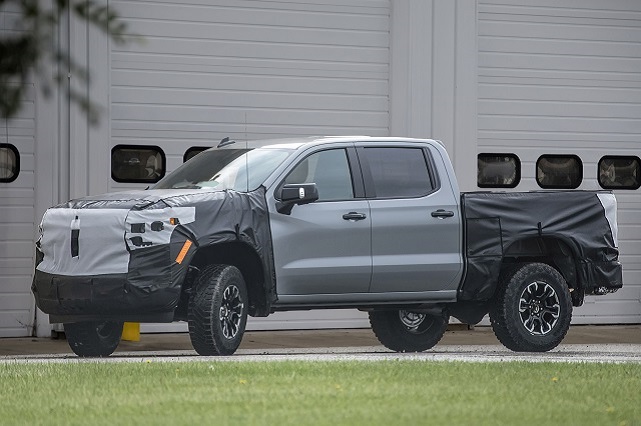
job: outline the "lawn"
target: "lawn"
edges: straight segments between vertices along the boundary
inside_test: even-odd
[[[535,363],[481,363],[402,361],[362,362],[208,362],[175,363],[155,362],[137,363],[0,364],[0,424],[83,424],[254,425],[511,425],[641,425],[641,364]]]

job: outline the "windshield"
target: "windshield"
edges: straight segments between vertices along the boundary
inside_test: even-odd
[[[290,154],[292,150],[280,149],[259,148],[254,150],[232,149],[204,151],[182,165],[155,185],[153,189],[207,188],[214,188],[222,190],[229,189],[242,192],[256,190],[264,181],[285,159]]]

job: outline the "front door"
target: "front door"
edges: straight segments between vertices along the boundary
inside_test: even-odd
[[[281,184],[316,183],[319,194],[319,200],[310,204],[294,206],[290,214],[278,213],[270,202],[270,216],[278,296],[303,296],[301,302],[314,300],[304,297],[316,294],[368,293],[372,267],[371,256],[371,238],[370,229],[371,221],[368,202],[362,198],[356,198],[359,194],[354,189],[352,171],[356,164],[350,162],[347,148],[334,148],[315,152],[300,161],[287,175]]]

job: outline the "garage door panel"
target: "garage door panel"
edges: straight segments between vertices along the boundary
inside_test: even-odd
[[[347,117],[342,112],[322,111],[315,110],[305,111],[300,109],[282,110],[272,110],[268,109],[258,110],[246,110],[240,113],[229,109],[222,108],[182,107],[181,114],[177,116],[175,108],[161,105],[147,105],[143,108],[130,104],[119,108],[112,116],[116,119],[126,119],[138,121],[158,120],[163,122],[174,121],[193,121],[200,122],[208,120],[215,116],[218,121],[227,122],[242,121],[245,114],[250,115],[254,124],[277,124],[302,125],[316,121],[316,123],[330,123],[337,126],[348,126],[357,121],[365,126],[376,126],[388,116],[386,112],[377,113],[373,112],[353,112]]]
[[[479,53],[479,66],[484,67],[522,69],[542,69],[568,71],[579,69],[588,71],[609,72],[615,71],[620,72],[633,73],[637,71],[641,68],[641,59],[637,58],[613,57],[605,58],[567,54],[565,55],[558,54],[536,55],[528,53],[513,53],[487,51]]]
[[[4,270],[0,275],[0,287],[3,292],[12,293],[26,293],[30,294],[30,288],[25,287],[25,281],[31,282],[33,271],[33,265],[26,266],[16,266],[8,270]]]
[[[306,3],[261,1],[259,8],[256,2],[247,3],[245,8],[238,2],[219,1],[213,2],[203,2],[186,5],[179,2],[165,3],[159,1],[149,2],[146,8],[140,2],[128,1],[118,1],[112,2],[115,10],[127,21],[131,23],[132,31],[136,33],[135,20],[160,20],[216,23],[226,25],[242,24],[293,27],[367,30],[388,28],[388,6],[386,1],[368,2],[345,10],[345,4],[350,2],[327,4],[312,2]],[[355,14],[360,19],[353,19]]]
[[[370,47],[377,46],[381,43],[387,43],[389,35],[382,32],[378,33],[373,37],[365,30],[344,29],[339,31],[335,30],[315,28],[291,28],[270,26],[266,27],[258,27],[245,24],[223,26],[213,23],[173,22],[160,23],[154,20],[135,21],[136,31],[141,34],[147,39],[151,38],[166,39],[172,38],[167,34],[180,34],[180,38],[188,38],[194,40],[212,40],[219,41],[228,40],[234,43],[243,42],[278,43],[317,44],[321,39],[323,44],[347,46]]]
[[[589,103],[558,101],[540,101],[536,104],[547,114],[552,115],[571,117],[582,117],[617,118],[638,119],[641,115],[641,104],[628,104],[614,103],[609,105]],[[532,113],[531,101],[488,99],[479,102],[479,106],[483,109],[491,110],[493,113],[501,115],[526,115]]]
[[[388,112],[389,101],[387,95],[366,95],[362,94],[352,95],[316,94],[286,93],[261,93],[255,92],[247,93],[236,91],[212,90],[187,90],[159,88],[155,90],[147,90],[143,88],[128,87],[126,88],[119,87],[111,89],[114,99],[124,99],[129,96],[134,98],[144,96],[147,103],[161,105],[183,105],[234,108],[245,108],[251,103],[252,109],[271,108],[275,104],[282,105],[292,109],[304,108],[309,109],[334,111],[340,109],[349,109],[353,111],[369,111]]]
[[[585,43],[580,40],[568,40],[567,38],[555,40],[528,40],[527,49],[523,49],[523,38],[516,36],[512,38],[496,37],[484,37],[484,43],[479,44],[479,50],[483,52],[522,52],[525,50],[528,54],[537,55],[546,55],[551,54],[558,55],[583,56],[607,58],[611,57],[616,58],[624,57],[627,58],[633,58],[641,56],[641,43],[630,43],[593,41],[589,43]]]
[[[112,77],[112,84],[117,87],[150,87],[216,90],[237,90],[242,91],[312,93],[323,93],[347,95],[354,94],[383,95],[387,94],[387,85],[385,79],[320,78],[302,77],[294,78],[290,77],[260,76],[247,75],[243,76],[218,74],[213,79],[211,74],[191,72],[178,73],[160,72],[147,72],[129,70],[113,72]],[[126,96],[120,101],[135,100]]]
[[[133,69],[166,71],[171,70],[186,71],[219,72],[228,74],[271,75],[331,76],[338,77],[345,75],[351,77],[357,77],[363,73],[384,77],[389,73],[389,67],[387,63],[362,62],[363,61],[322,62],[314,60],[306,60],[296,59],[290,60],[270,58],[234,57],[226,57],[210,56],[203,52],[193,55],[182,55],[168,56],[161,53],[119,51],[112,54],[112,67],[118,70]],[[343,72],[347,74],[339,74]]]
[[[543,154],[575,154],[583,159],[584,180],[579,189],[598,189],[596,168],[599,159],[606,155],[638,155],[641,135],[641,2],[623,0],[609,1],[546,0],[525,6],[518,0],[480,1],[479,5],[478,42],[478,152],[513,152],[520,156],[522,179],[516,190],[539,189],[535,179],[536,159]],[[619,242],[624,273],[624,288],[616,293],[602,297],[587,297],[585,306],[575,311],[574,323],[641,322],[641,210],[637,191],[616,191],[618,200]]]
[[[634,83],[630,89],[618,88],[607,89],[590,86],[586,87],[552,87],[544,85],[543,83],[537,84],[533,81],[528,84],[526,79],[522,84],[515,85],[480,83],[478,90],[480,100],[495,99],[527,100],[538,101],[556,101],[604,103],[625,103],[640,104],[639,99],[641,95],[641,89],[636,88]],[[487,110],[480,110],[478,114],[484,114]],[[537,111],[533,107],[532,111]]]
[[[137,52],[172,55],[202,55],[208,53],[220,57],[250,57],[262,59],[280,58],[286,60],[329,61],[350,61],[364,53],[368,54],[365,62],[386,63],[388,52],[386,48],[370,47],[316,45],[312,48],[308,45],[294,43],[274,43],[210,41],[169,38],[155,38],[147,37],[144,44],[136,44],[133,39],[124,47],[123,51],[136,53]]]

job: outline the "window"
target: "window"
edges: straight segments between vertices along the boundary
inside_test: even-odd
[[[362,150],[368,163],[374,187],[376,198],[405,198],[425,196],[435,188],[431,178],[423,149],[418,148],[367,147]]]
[[[354,198],[354,195],[350,170],[346,152],[344,149],[334,149],[314,153],[302,161],[289,173],[285,179],[284,184],[315,183],[318,189],[319,197],[319,201],[343,200]]]
[[[521,176],[521,164],[519,158],[514,154],[495,154],[483,153],[478,155],[477,160],[477,185],[482,188],[487,188],[491,187],[500,188],[514,188],[519,184]]]
[[[118,145],[111,150],[111,169],[112,179],[117,182],[128,183],[154,183],[159,181],[165,174],[166,164],[165,155],[161,148],[154,146]]]
[[[214,188],[221,190],[232,190],[246,192],[257,189],[291,153],[292,150],[271,148],[261,148],[253,150],[235,149],[224,149],[210,150],[197,155],[193,160],[183,164],[158,183],[153,189],[182,189]]]
[[[598,164],[598,181],[601,187],[605,189],[638,189],[641,185],[641,160],[635,156],[603,156]]]
[[[17,179],[20,169],[20,158],[18,150],[15,146],[10,144],[0,143],[0,182],[5,183],[12,182]]]
[[[211,147],[191,147],[184,153],[183,158],[183,162],[186,162],[198,154],[210,148]]]
[[[579,157],[575,155],[543,155],[537,160],[536,167],[537,172],[536,179],[539,186],[545,189],[575,189],[581,184],[583,176],[583,164]]]

